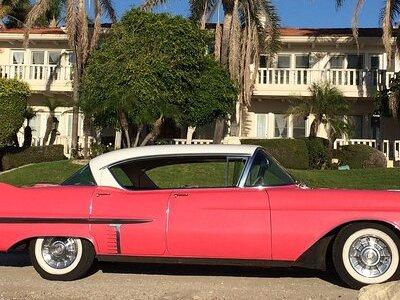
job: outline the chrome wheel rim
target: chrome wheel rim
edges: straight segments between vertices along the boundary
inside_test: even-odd
[[[392,262],[392,254],[389,247],[385,241],[376,236],[366,235],[358,238],[351,244],[349,254],[349,260],[352,267],[357,273],[365,277],[374,278],[383,275],[389,268]]]
[[[56,238],[44,238],[42,246],[42,256],[45,262],[51,267],[57,269],[63,269],[71,266],[77,257],[78,251],[78,246],[76,240],[73,238],[66,238],[58,237]]]

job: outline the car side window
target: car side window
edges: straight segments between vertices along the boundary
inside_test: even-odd
[[[263,151],[259,151],[255,156],[253,161],[249,172],[247,176],[245,186],[249,187],[264,186],[277,186],[294,184],[295,182],[293,178],[281,167],[275,159],[268,155]]]
[[[213,156],[203,157],[175,157],[150,159],[130,161],[111,167],[110,171],[119,184],[126,189],[137,190],[169,189],[178,188],[205,188],[228,187],[233,187],[237,185],[244,168],[247,158],[239,157]]]

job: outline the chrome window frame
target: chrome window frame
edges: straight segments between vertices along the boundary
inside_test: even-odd
[[[249,162],[250,160],[254,160],[254,154],[258,151],[258,147],[252,155],[241,153],[236,154],[228,153],[210,153],[202,154],[198,153],[188,154],[163,155],[153,155],[141,157],[131,158],[112,163],[108,165],[101,168],[100,170],[106,170],[108,171],[122,190],[130,192],[141,191],[144,190],[137,190],[127,189],[119,183],[117,179],[114,176],[110,169],[115,166],[125,163],[137,161],[141,161],[145,160],[161,158],[191,157],[202,157],[206,156],[225,157],[227,163],[230,158],[241,158],[245,160],[245,165],[239,178],[238,182],[235,186],[227,187],[200,187],[194,189],[215,189],[237,188],[244,187],[241,184],[243,178],[247,178],[244,173],[248,170],[251,165]],[[155,189],[152,191],[161,190],[183,190],[186,188],[170,188],[166,189]]]

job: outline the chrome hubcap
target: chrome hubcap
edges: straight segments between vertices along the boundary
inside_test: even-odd
[[[350,264],[355,271],[361,275],[365,277],[372,278],[377,277],[385,273],[389,268],[391,264],[392,260],[392,255],[389,246],[381,239],[375,236],[368,235],[357,238],[352,244],[350,248],[349,255]]]
[[[42,245],[42,256],[46,263],[51,267],[57,269],[63,269],[69,267],[75,260],[77,256],[78,248],[75,239],[71,238],[63,238],[45,238]]]

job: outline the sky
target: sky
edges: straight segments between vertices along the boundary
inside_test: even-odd
[[[357,0],[346,0],[344,6],[338,11],[336,10],[334,0],[272,0],[278,11],[281,21],[282,26],[287,27],[351,27],[352,14]],[[383,0],[367,0],[360,18],[360,27],[379,27],[379,13],[382,6]],[[156,10],[162,12],[168,12],[172,14],[186,16],[189,14],[187,0],[171,0]],[[141,5],[142,0],[114,0],[114,4],[119,16],[126,10],[133,6]],[[216,14],[213,19],[217,20]]]

